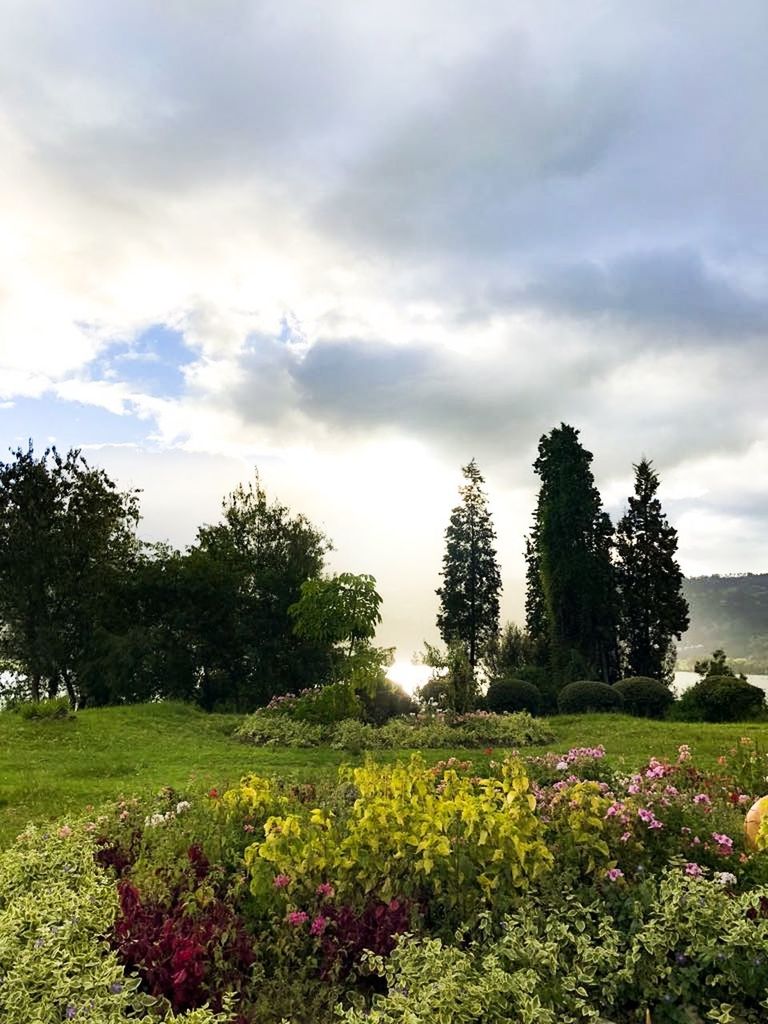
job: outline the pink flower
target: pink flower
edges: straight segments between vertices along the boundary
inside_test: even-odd
[[[304,911],[292,911],[287,916],[287,921],[291,926],[296,927],[303,925],[309,919],[309,915]]]
[[[255,827],[253,824],[249,823],[245,823],[243,827],[245,833],[252,833],[255,831]]]
[[[723,856],[729,856],[733,851],[733,840],[728,836],[724,834],[719,834],[714,832],[710,835],[717,845],[717,852]]]
[[[679,746],[678,751],[678,763],[685,762],[691,758],[691,753],[689,745],[684,744]]]
[[[607,818],[612,817],[617,815],[622,808],[621,804],[615,802],[607,808],[604,817]]]
[[[281,889],[286,887],[290,884],[291,880],[290,876],[286,874],[279,874],[273,878],[273,886],[278,889]]]
[[[319,884],[316,890],[316,895],[331,899],[335,896],[335,890],[332,884],[324,881],[323,883]]]
[[[627,831],[621,835],[620,840],[620,841],[625,842],[629,841],[632,837],[632,836],[631,832]]]
[[[615,882],[624,877],[623,871],[617,867],[615,867],[610,869],[606,872],[606,876],[611,882]]]
[[[314,936],[319,936],[323,934],[328,924],[328,919],[322,915],[318,915],[312,922],[310,929],[310,934]]]
[[[688,862],[685,866],[685,874],[694,877],[699,877],[703,875],[703,871],[701,867],[696,863],[692,862]]]
[[[709,796],[705,793],[701,793],[694,796],[694,803],[699,805],[711,806],[711,800]]]
[[[66,824],[59,828],[58,833],[59,838],[67,838],[69,837],[74,833],[71,827]]]

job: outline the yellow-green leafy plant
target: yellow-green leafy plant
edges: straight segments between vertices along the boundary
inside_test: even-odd
[[[523,765],[513,758],[502,764],[499,778],[469,779],[450,769],[440,774],[427,767],[418,755],[409,761],[386,766],[372,763],[347,772],[358,796],[347,817],[338,817],[316,808],[307,815],[274,816],[266,821],[264,841],[249,848],[244,856],[252,877],[252,890],[258,901],[277,884],[294,903],[300,903],[323,883],[332,884],[340,901],[360,901],[373,894],[384,900],[404,896],[429,899],[431,911],[438,905],[450,918],[470,919],[486,905],[508,905],[551,865],[551,856],[543,840],[543,828],[535,813],[535,802]]]
[[[612,866],[615,862],[611,860],[611,852],[607,839],[606,812],[613,801],[603,794],[599,783],[592,781],[575,783],[559,792],[553,803],[549,837],[551,845],[557,847],[558,862],[570,863],[591,874],[597,869]]]

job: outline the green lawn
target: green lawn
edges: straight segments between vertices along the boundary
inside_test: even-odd
[[[314,779],[330,773],[341,763],[358,763],[362,758],[330,749],[269,749],[244,746],[230,737],[239,717],[231,715],[208,715],[178,703],[87,710],[70,721],[26,722],[9,713],[0,714],[0,846],[5,846],[29,819],[54,818],[115,797],[159,789],[166,784],[181,788],[191,781],[203,786],[222,786],[250,770],[290,778]],[[710,725],[653,722],[614,715],[561,716],[550,721],[557,740],[547,748],[531,748],[531,752],[603,744],[611,759],[633,769],[653,755],[673,757],[681,743],[688,743],[701,764],[708,765],[745,733],[768,745],[768,724]],[[433,761],[453,754],[471,759],[472,751],[426,751],[424,756]],[[377,755],[387,760],[403,755],[403,751]]]

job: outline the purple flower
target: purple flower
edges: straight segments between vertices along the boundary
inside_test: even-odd
[[[110,986],[110,992],[116,995],[121,993],[123,989],[123,984],[118,981],[114,981]]]
[[[67,1006],[65,1015],[67,1020],[71,1020],[75,1018],[77,1011],[76,1007],[71,1004]]]

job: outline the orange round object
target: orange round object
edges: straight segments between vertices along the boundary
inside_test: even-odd
[[[768,796],[763,796],[754,803],[747,813],[745,821],[745,825],[746,845],[752,850],[756,849],[756,839],[762,820],[768,813]]]

